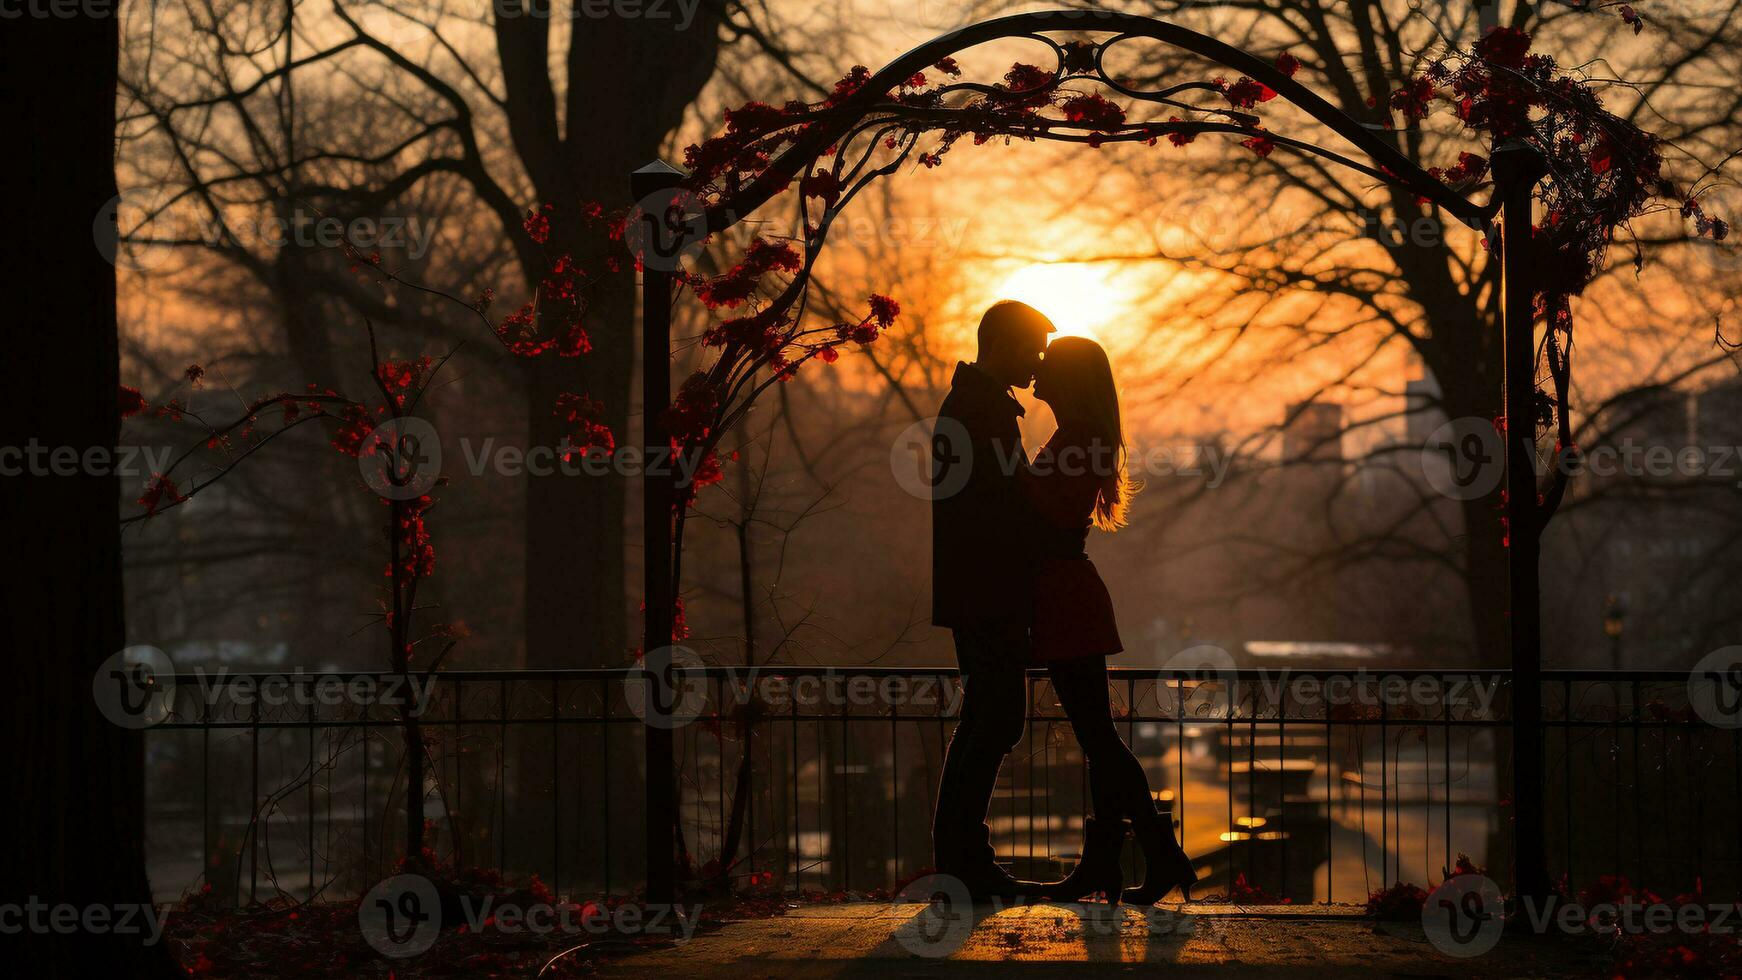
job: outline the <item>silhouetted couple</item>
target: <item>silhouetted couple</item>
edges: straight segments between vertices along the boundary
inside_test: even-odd
[[[1093,341],[1073,336],[1046,343],[1055,328],[1042,313],[1024,304],[1004,300],[987,309],[979,326],[977,359],[957,366],[934,436],[933,531],[934,623],[951,629],[965,688],[960,717],[947,752],[933,825],[935,868],[962,880],[977,898],[1076,900],[1098,892],[1110,901],[1149,904],[1197,880],[1192,864],[1174,837],[1170,819],[1158,812],[1141,764],[1118,734],[1111,711],[1106,658],[1122,650],[1109,594],[1084,549],[1091,526],[1111,532],[1121,526],[1132,486],[1126,476],[1119,398],[1105,351]],[[1093,816],[1087,817],[1080,861],[1067,879],[1046,883],[1018,881],[997,865],[986,819],[1001,763],[1022,737],[1027,713],[1025,669],[1044,665],[1088,763]],[[1058,430],[1031,461],[1023,448],[1017,420],[1025,412],[1010,390],[1031,385],[1057,418]],[[1142,884],[1124,890],[1120,862],[1123,842],[1134,832],[1145,860]]]

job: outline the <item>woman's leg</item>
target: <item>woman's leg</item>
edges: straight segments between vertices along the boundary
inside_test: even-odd
[[[1105,659],[1095,656],[1049,667],[1058,694],[1089,762],[1089,778],[1097,822],[1128,815],[1145,860],[1143,884],[1123,891],[1122,900],[1139,905],[1151,904],[1178,887],[1189,902],[1189,889],[1197,877],[1191,862],[1174,836],[1172,825],[1157,813],[1142,766],[1118,733],[1111,714]]]
[[[1114,821],[1127,817],[1140,832],[1159,820],[1142,765],[1119,735],[1111,712],[1106,664],[1104,657],[1086,657],[1049,664],[1048,669],[1053,685],[1088,762],[1092,806],[1097,820]]]

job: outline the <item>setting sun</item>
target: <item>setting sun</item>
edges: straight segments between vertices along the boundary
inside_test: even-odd
[[[998,292],[999,298],[1015,299],[1034,307],[1048,316],[1062,335],[1076,335],[1102,341],[1106,328],[1122,317],[1130,315],[1130,289],[1113,281],[1110,267],[1103,264],[1058,262],[1032,264],[1014,271],[1002,283]]]

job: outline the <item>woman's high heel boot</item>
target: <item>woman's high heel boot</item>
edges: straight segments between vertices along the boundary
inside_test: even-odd
[[[1085,836],[1081,858],[1073,871],[1063,880],[1042,886],[1038,893],[1042,898],[1058,901],[1076,901],[1086,894],[1103,893],[1110,904],[1117,905],[1121,900],[1123,881],[1120,865],[1121,853],[1131,825],[1128,821],[1102,821],[1090,817],[1085,819]]]
[[[1191,861],[1174,836],[1170,814],[1159,810],[1155,819],[1138,828],[1136,836],[1144,858],[1144,877],[1142,885],[1126,890],[1123,896],[1125,902],[1135,905],[1150,905],[1164,897],[1175,888],[1180,888],[1184,901],[1190,901],[1190,887],[1198,878]]]

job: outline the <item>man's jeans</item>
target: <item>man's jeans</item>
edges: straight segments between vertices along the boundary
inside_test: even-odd
[[[959,720],[946,753],[933,825],[935,867],[939,872],[960,875],[988,870],[996,863],[986,819],[1001,764],[1023,735],[1027,703],[1024,672],[1030,658],[1027,623],[992,622],[953,630],[958,664],[963,674],[964,692]]]

